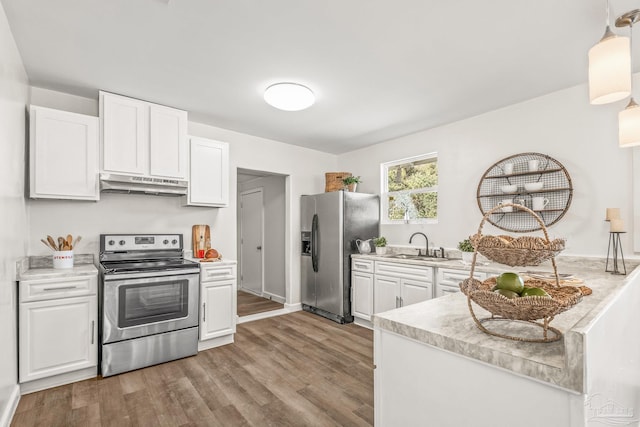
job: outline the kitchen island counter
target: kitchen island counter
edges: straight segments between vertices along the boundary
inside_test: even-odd
[[[592,295],[584,296],[581,302],[567,311],[556,316],[550,324],[564,333],[561,340],[549,343],[528,343],[491,336],[479,330],[470,315],[466,295],[458,293],[378,314],[373,317],[376,366],[376,393],[394,393],[388,386],[381,392],[380,387],[390,360],[387,353],[393,339],[396,346],[402,340],[434,350],[443,351],[472,361],[471,366],[481,365],[517,376],[562,389],[571,394],[580,394],[585,400],[592,392],[601,375],[610,375],[613,382],[616,375],[605,373],[607,363],[613,364],[630,358],[637,364],[638,338],[624,333],[629,322],[634,323],[638,315],[631,312],[639,303],[640,269],[637,268],[626,276],[606,274],[604,260],[566,257],[557,257],[558,272],[573,274],[594,291]],[[509,321],[501,322],[514,335],[525,336],[533,331],[541,335],[541,329]],[[497,264],[490,264],[477,269],[494,273],[521,270]],[[489,313],[472,302],[477,318],[488,317]],[[536,269],[548,271],[553,268],[549,262]],[[635,268],[639,263],[626,261],[628,270]],[[625,374],[635,378],[640,368]],[[406,381],[411,381],[413,373],[407,373]],[[396,366],[395,375],[403,371]],[[424,365],[428,367],[430,360],[423,360]],[[380,410],[385,413],[384,406],[381,402]],[[631,353],[625,351],[627,347],[631,347]]]

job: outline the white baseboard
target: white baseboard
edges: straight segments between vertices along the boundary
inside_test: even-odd
[[[233,343],[234,341],[234,334],[230,334],[228,335],[198,342],[198,351],[201,351]]]
[[[263,294],[264,297],[268,297],[270,300],[283,304],[286,302],[286,299],[282,297],[272,293],[264,291]]]
[[[23,383],[20,384],[20,392],[22,395],[67,384],[97,377],[98,373],[97,366],[75,371],[35,380]]]
[[[9,427],[14,415],[18,405],[20,398],[20,387],[16,384],[13,389],[9,398],[7,404],[0,414],[0,427]]]
[[[238,319],[239,324],[262,319],[288,314],[293,312],[302,310],[302,306],[299,302],[298,304],[284,304],[284,308],[282,309],[263,312],[240,317]]]

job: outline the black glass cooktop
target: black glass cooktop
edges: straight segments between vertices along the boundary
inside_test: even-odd
[[[107,274],[128,273],[136,272],[159,271],[195,268],[199,266],[198,262],[182,259],[165,259],[161,260],[116,261],[103,261],[102,264]]]

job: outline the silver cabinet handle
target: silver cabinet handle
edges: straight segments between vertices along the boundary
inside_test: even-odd
[[[94,344],[94,332],[95,322],[96,321],[92,320],[91,325],[91,344]]]
[[[202,304],[203,308],[203,316],[202,321],[205,322],[206,320],[206,302]]]
[[[399,298],[400,297],[396,296],[396,305],[395,305],[397,309],[399,306]]]
[[[404,298],[400,297],[400,307],[403,307],[404,305],[403,299]]]
[[[61,290],[65,290],[74,289],[78,287],[76,286],[67,286],[65,287],[61,287],[47,288],[43,288],[44,291],[50,291]]]
[[[257,249],[258,250],[262,250],[262,246],[257,246],[256,250]]]

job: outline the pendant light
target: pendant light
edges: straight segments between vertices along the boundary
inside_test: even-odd
[[[626,37],[617,36],[610,30],[610,15],[609,0],[606,4],[607,10],[607,23],[604,35],[600,41],[590,49],[588,54],[589,62],[589,95],[591,104],[604,104],[614,102],[626,98],[631,92],[631,76],[629,72],[631,60],[630,47],[630,40]]]
[[[640,109],[632,94],[629,102],[625,109],[619,113],[619,147],[630,147],[640,145]],[[632,10],[619,17],[616,21],[616,26],[621,27],[630,26],[630,47],[632,47],[633,28],[633,24],[640,19],[640,10]],[[632,68],[630,67],[630,76],[632,73]]]

